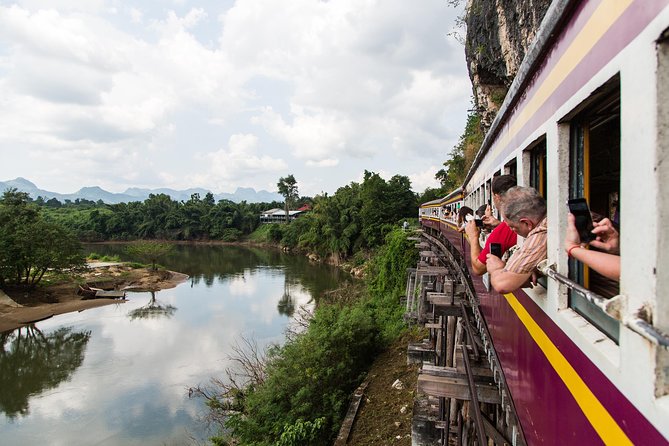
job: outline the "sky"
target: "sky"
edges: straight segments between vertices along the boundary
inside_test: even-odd
[[[111,192],[124,192],[128,187],[185,189],[199,186],[215,193],[232,192],[239,186],[276,192],[278,178],[294,174],[301,195],[330,194],[353,181],[360,182],[366,169],[388,179],[396,174],[408,176],[416,193],[438,185],[434,177],[463,131],[472,95],[462,46],[453,33],[464,33],[455,23],[462,11],[443,0],[133,0],[0,0],[0,182],[24,176],[42,189],[69,194],[85,186],[99,186]]]

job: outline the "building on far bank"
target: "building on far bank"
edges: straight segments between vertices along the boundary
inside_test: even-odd
[[[264,211],[260,216],[260,220],[261,224],[266,223],[282,223],[286,221],[286,214],[284,209],[275,208],[268,210]],[[310,205],[306,205],[301,207],[297,210],[289,210],[289,220],[291,221],[303,214],[311,209]]]

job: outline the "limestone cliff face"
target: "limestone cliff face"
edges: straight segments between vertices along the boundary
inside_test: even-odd
[[[468,0],[466,18],[467,28],[465,50],[469,73],[473,88],[475,105],[481,114],[481,122],[484,132],[490,127],[508,89],[511,84],[528,49],[533,41],[540,24],[552,0]]]

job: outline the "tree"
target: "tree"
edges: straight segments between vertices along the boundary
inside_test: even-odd
[[[174,245],[169,243],[150,240],[143,241],[138,241],[133,243],[126,247],[126,250],[129,255],[145,260],[152,264],[152,270],[156,270],[156,264],[159,259],[162,258],[168,254],[174,249]]]
[[[442,164],[446,167],[440,170],[435,174],[435,178],[440,181],[442,189],[449,192],[455,189],[461,185],[483,141],[484,135],[480,123],[480,117],[477,112],[473,111],[468,116],[464,133],[462,134],[458,143],[449,154],[450,158]]]
[[[281,177],[277,183],[278,191],[285,199],[285,205],[286,223],[290,222],[289,221],[289,205],[295,200],[299,197],[297,183],[293,175],[291,174],[286,177]]]
[[[4,193],[0,202],[0,287],[6,283],[27,288],[33,288],[40,282],[46,271],[61,272],[82,267],[85,263],[80,244],[73,234],[60,225],[43,219],[37,207],[29,202],[27,194],[11,189]]]

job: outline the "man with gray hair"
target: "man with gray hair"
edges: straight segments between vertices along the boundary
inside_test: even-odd
[[[511,257],[506,264],[500,259],[492,254],[488,254],[487,266],[493,288],[501,294],[509,293],[525,284],[532,276],[537,265],[547,257],[547,247],[546,242],[547,236],[546,203],[543,197],[533,188],[516,186],[510,189],[505,193],[502,211],[505,220],[510,228],[518,235],[525,238],[523,245]]]

